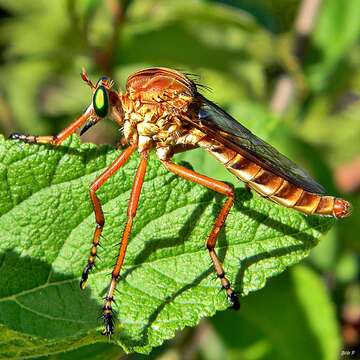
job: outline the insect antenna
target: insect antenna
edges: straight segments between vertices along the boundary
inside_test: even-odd
[[[88,84],[92,89],[95,89],[96,87],[89,78],[87,73],[85,69],[86,68],[82,68],[81,76],[82,80]]]

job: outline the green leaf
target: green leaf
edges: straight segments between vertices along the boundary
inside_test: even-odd
[[[116,346],[111,345],[111,349],[107,348],[105,350],[104,345],[110,348],[110,344],[99,343],[91,345],[94,341],[103,340],[95,337],[91,334],[75,338],[71,337],[67,338],[60,338],[56,337],[52,338],[47,338],[31,335],[16,331],[10,330],[9,327],[1,325],[0,328],[0,339],[1,343],[0,352],[1,359],[20,359],[33,358],[36,356],[45,356],[47,357],[55,353],[60,360],[62,355],[64,356],[73,353],[77,355],[79,352],[84,351],[90,347],[94,350],[95,346],[97,347],[96,351],[100,351],[99,349],[103,348],[102,354],[108,356],[107,359],[113,359],[109,356]],[[82,359],[85,357],[76,356],[77,359]]]
[[[59,147],[32,145],[0,139],[0,225],[1,233],[0,322],[2,326],[2,344],[7,343],[0,355],[8,358],[50,354],[101,341],[109,341],[100,335],[101,323],[97,318],[101,313],[102,299],[109,281],[126,215],[127,204],[138,159],[136,155],[97,192],[103,204],[106,220],[97,268],[90,276],[88,288],[84,291],[79,290],[79,277],[86,262],[95,225],[88,189],[90,184],[120,152],[106,147],[97,148],[91,144],[80,145],[79,137],[73,137]],[[201,318],[214,315],[216,311],[227,309],[228,303],[213,270],[204,242],[224,200],[222,196],[167,172],[155,158],[151,156],[133,230],[116,296],[119,321],[111,341],[122,346],[125,351],[147,353],[186,326],[195,326]],[[263,287],[268,278],[280,273],[306,256],[322,234],[330,228],[333,219],[302,215],[295,211],[283,208],[242,189],[236,189],[236,202],[219,237],[217,251],[232,284],[244,296]]]
[[[300,1],[298,0],[274,0],[270,1],[262,0],[211,0],[215,2],[225,3],[231,5],[235,8],[237,7],[247,12],[256,18],[257,21],[265,27],[276,33],[288,31],[292,28],[296,14]]]
[[[350,106],[345,110],[341,112],[333,114],[318,114],[316,111],[307,118],[301,130],[301,133],[306,140],[313,143],[318,146],[326,147],[326,155],[331,163],[338,166],[355,158],[360,153],[360,145],[358,140],[360,135],[360,125],[358,120],[360,115],[360,103],[357,102]],[[347,147],[343,145],[347,143]]]
[[[317,91],[323,90],[326,85],[333,87],[336,82],[331,78],[332,72],[339,70],[335,67],[342,67],[341,61],[345,58],[349,56],[349,49],[352,49],[358,40],[360,33],[360,22],[358,21],[360,12],[360,1],[325,0],[323,4],[319,15],[319,19],[312,38],[312,48],[310,51],[310,59],[307,70],[309,80],[311,88]]]
[[[71,360],[75,359],[80,360],[89,360],[87,359],[96,360],[104,360],[102,359],[111,360],[118,360],[122,358],[124,354],[120,347],[112,344],[106,343],[97,343],[95,344],[87,345],[74,350],[56,354],[50,356],[46,356],[37,358],[37,360]]]
[[[251,295],[244,300],[243,309],[236,317],[227,313],[220,313],[213,318],[212,322],[225,345],[226,353],[221,356],[230,360],[241,359],[265,360],[270,359],[315,359],[338,359],[340,351],[340,341],[339,330],[337,326],[336,312],[327,290],[321,278],[315,272],[304,266],[296,266],[290,271],[271,281],[269,285],[264,291]]]

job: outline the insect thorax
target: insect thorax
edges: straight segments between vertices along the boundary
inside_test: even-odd
[[[189,125],[181,119],[181,114],[187,112],[188,108],[188,102],[183,99],[175,98],[177,99],[164,101],[160,98],[156,100],[144,102],[127,96],[127,101],[123,101],[124,107],[124,136],[128,143],[137,144],[139,152],[155,148],[160,159],[169,159],[173,154],[174,148],[185,145],[189,145],[196,146],[199,140],[205,136],[205,134]]]

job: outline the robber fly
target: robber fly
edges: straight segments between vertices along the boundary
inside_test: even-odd
[[[309,214],[325,215],[340,218],[347,216],[350,210],[350,204],[342,199],[324,195],[326,190],[304,171],[274,148],[252,133],[219,107],[199,93],[195,82],[183,73],[168,68],[148,68],[135,73],[128,78],[124,94],[113,89],[113,80],[103,77],[94,85],[83,69],[82,78],[90,87],[93,93],[92,100],[85,112],[76,120],[56,136],[31,136],[14,133],[9,138],[30,143],[49,144],[58,145],[82,126],[80,135],[104,118],[111,117],[123,130],[123,136],[128,146],[98,178],[90,185],[90,198],[93,205],[96,223],[90,255],[81,277],[80,288],[84,288],[90,272],[93,268],[105,220],[101,204],[96,192],[110,177],[124,165],[132,154],[137,150],[140,155],[140,163],[135,175],[127,211],[127,218],[116,263],[103,305],[104,334],[111,335],[114,331],[114,317],[112,307],[116,285],[120,274],[138,205],[141,190],[146,170],[149,151],[154,149],[159,159],[168,170],[183,178],[204,186],[223,195],[227,198],[215,221],[206,243],[208,251],[217,275],[232,307],[236,309],[240,307],[238,296],[231,287],[216,253],[215,248],[218,235],[234,202],[234,188],[228,184],[197,173],[170,161],[174,154],[198,147],[205,149],[226,167],[234,175],[262,196],[278,204]]]

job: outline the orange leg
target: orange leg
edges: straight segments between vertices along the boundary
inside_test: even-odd
[[[124,260],[129,239],[131,232],[133,221],[137,211],[139,199],[145,175],[147,163],[147,152],[141,154],[141,160],[135,176],[127,210],[127,221],[123,233],[119,252],[116,263],[112,272],[112,278],[105,299],[103,310],[103,316],[105,328],[103,334],[106,335],[112,335],[114,328],[112,309],[112,303],[114,300],[114,294],[116,286]]]
[[[83,114],[66,128],[61,132],[57,135],[53,136],[39,136],[25,135],[14,133],[9,136],[9,139],[16,140],[20,140],[24,142],[30,143],[34,143],[47,144],[57,145],[64,141],[68,137],[72,134],[80,127],[93,115],[93,111],[92,106],[89,106],[85,113]]]
[[[92,202],[96,221],[96,226],[93,237],[91,250],[90,251],[90,255],[88,259],[88,262],[83,271],[80,283],[80,288],[83,289],[85,288],[89,273],[92,269],[95,263],[95,259],[97,255],[97,246],[99,245],[100,241],[101,234],[105,223],[105,219],[100,201],[95,192],[116,172],[124,165],[136,148],[136,145],[131,145],[123,151],[103,173],[94,181],[90,187],[90,198]]]
[[[237,310],[240,308],[240,305],[238,297],[231,287],[229,282],[225,275],[223,268],[215,251],[216,241],[221,229],[225,222],[234,201],[234,190],[230,185],[197,173],[193,171],[167,160],[163,161],[163,163],[168,170],[179,176],[196,183],[204,186],[212,190],[224,195],[228,198],[217,217],[207,240],[206,245],[217,275],[221,282],[222,287],[226,291],[228,299],[232,307]]]

